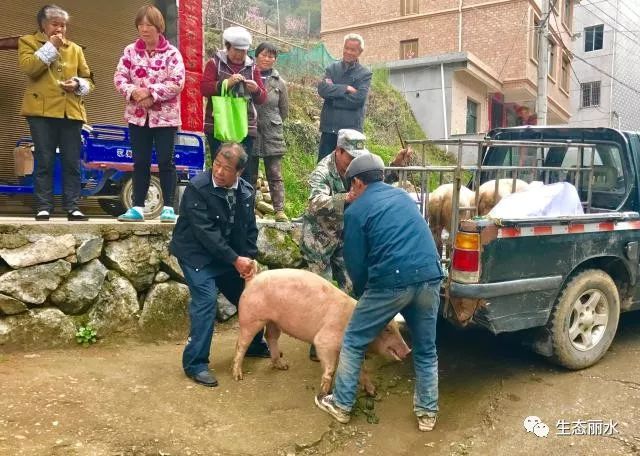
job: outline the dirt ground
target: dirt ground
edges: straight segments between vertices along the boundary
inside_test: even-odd
[[[246,359],[244,382],[232,381],[230,371],[236,332],[235,322],[219,325],[212,352],[213,366],[221,385],[209,390],[186,379],[180,368],[181,342],[144,343],[128,340],[100,344],[87,348],[0,354],[0,455],[297,455],[327,454],[334,455],[508,455],[531,454],[560,455],[640,455],[640,313],[623,315],[617,338],[606,357],[595,367],[575,373],[559,369],[519,345],[513,337],[494,337],[480,330],[458,331],[444,323],[439,334],[441,412],[437,427],[432,433],[418,433],[412,410],[412,367],[410,358],[402,363],[377,362],[376,380],[379,391],[376,401],[360,398],[357,414],[347,426],[339,425],[315,407],[312,399],[319,383],[320,365],[307,360],[308,346],[283,335],[282,347],[290,363],[290,371],[271,370],[268,360]],[[600,420],[617,423],[616,432],[606,436],[559,435],[558,420],[573,423],[579,420]],[[546,439],[525,431],[522,421],[531,414],[539,417],[551,429]]]

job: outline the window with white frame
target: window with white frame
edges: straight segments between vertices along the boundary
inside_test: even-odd
[[[418,4],[418,0],[401,0],[401,15],[405,15],[416,14],[419,12]]]
[[[603,49],[603,40],[604,28],[603,24],[584,28],[584,34],[585,46],[584,48],[585,52],[589,52],[597,50]]]
[[[600,105],[601,85],[601,81],[594,81],[592,82],[581,83],[581,108],[596,107]]]
[[[534,26],[532,31],[531,46],[531,58],[537,61],[538,59],[539,48],[540,40],[540,36],[538,30],[541,25],[540,17],[534,16],[533,21]]]

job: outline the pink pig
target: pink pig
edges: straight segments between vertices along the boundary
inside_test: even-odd
[[[240,330],[233,365],[233,378],[240,381],[243,377],[242,363],[249,344],[260,329],[266,326],[265,337],[270,350],[273,367],[282,370],[288,369],[288,364],[283,358],[278,346],[278,339],[282,331],[297,339],[314,344],[323,370],[320,388],[323,394],[327,394],[330,390],[345,330],[353,312],[356,301],[323,278],[309,271],[293,269],[278,269],[262,272],[248,282],[238,304]],[[368,351],[398,360],[404,359],[411,351],[403,339],[395,322],[391,321],[369,347]],[[374,395],[376,391],[364,368],[360,380],[367,393]]]

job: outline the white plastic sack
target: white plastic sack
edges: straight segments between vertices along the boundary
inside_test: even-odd
[[[563,216],[583,215],[584,211],[576,188],[568,182],[561,182],[548,185],[532,185],[525,191],[508,195],[501,199],[489,213],[488,218],[518,218],[538,216],[546,216],[550,217]]]

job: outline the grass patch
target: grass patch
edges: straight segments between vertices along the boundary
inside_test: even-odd
[[[309,193],[308,177],[315,167],[316,163],[316,150],[311,153],[302,152],[300,153],[288,153],[284,158],[282,162],[282,169],[285,188],[285,212],[294,217],[301,215],[305,210]]]

